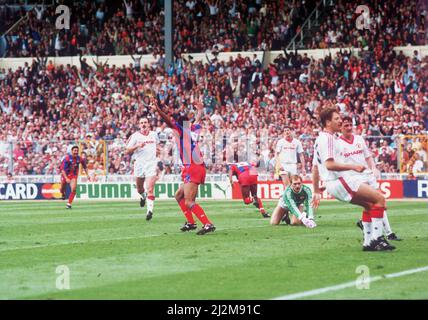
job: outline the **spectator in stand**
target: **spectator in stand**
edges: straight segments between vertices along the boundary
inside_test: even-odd
[[[63,148],[92,134],[94,139],[108,140],[108,173],[131,174],[130,158],[122,152],[126,141],[137,124],[138,119],[149,114],[149,97],[156,95],[171,107],[171,117],[178,119],[188,112],[194,102],[203,99],[206,113],[201,121],[206,151],[217,147],[221,155],[236,157],[238,150],[247,152],[253,150],[263,156],[267,169],[271,160],[269,154],[285,125],[296,127],[296,136],[301,137],[307,162],[312,163],[313,141],[320,128],[315,116],[324,105],[336,105],[353,119],[359,133],[370,141],[375,160],[382,163],[383,172],[397,172],[397,147],[401,144],[395,140],[402,135],[426,134],[425,119],[428,74],[426,70],[428,57],[420,57],[421,61],[414,65],[414,59],[388,49],[377,53],[368,53],[363,57],[355,56],[343,50],[336,56],[328,55],[322,59],[314,60],[297,52],[284,52],[270,69],[263,70],[255,60],[238,55],[235,59],[205,63],[198,61],[176,61],[168,73],[163,70],[164,56],[157,54],[154,65],[141,66],[139,71],[133,64],[118,66],[100,62],[96,73],[83,58],[79,66],[46,64],[43,59],[34,59],[32,64],[20,67],[16,71],[4,70],[0,79],[0,140],[13,145],[14,155],[0,155],[12,162],[13,174],[55,173],[62,154],[67,153]],[[157,115],[150,119],[154,129],[166,144],[171,134]],[[177,172],[178,163],[175,151],[170,150],[160,157],[169,172]],[[395,81],[404,83],[410,73],[416,86],[407,92],[396,88]],[[223,172],[223,168],[214,161],[207,161],[208,173]],[[217,137],[219,128],[224,131],[219,141],[209,144],[209,136]],[[247,135],[253,147],[244,146],[239,140]],[[303,69],[310,75],[305,82],[299,80]],[[227,139],[233,139],[233,147],[222,143]],[[381,151],[386,147],[386,157]]]
[[[163,37],[164,9],[157,2],[128,0],[118,1],[106,0],[101,3],[85,0],[71,7],[70,29],[57,32],[51,29],[57,17],[54,6],[36,6],[28,12],[28,21],[20,24],[7,35],[9,46],[7,55],[11,57],[26,57],[59,55],[64,56],[77,55],[79,52],[84,55],[110,55],[163,53]],[[175,26],[177,30],[174,34],[174,49],[176,53],[213,51],[214,47],[219,51],[267,50],[275,45],[275,49],[282,49],[295,34],[298,28],[315,6],[316,0],[304,2],[275,0],[267,2],[263,5],[233,0],[202,0],[194,1],[178,0],[173,3]],[[20,17],[25,15],[24,6],[12,13],[1,12],[4,19],[0,19],[0,31],[5,31],[15,23]]]

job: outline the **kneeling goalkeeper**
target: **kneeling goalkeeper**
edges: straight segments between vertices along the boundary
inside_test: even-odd
[[[301,176],[296,175],[291,176],[291,185],[287,187],[280,199],[276,208],[275,208],[270,221],[271,225],[278,225],[284,219],[287,224],[298,225],[304,225],[309,228],[313,228],[316,227],[316,223],[314,222],[313,209],[309,202],[312,200],[312,193],[309,187],[303,185]],[[291,218],[288,216],[291,212]]]

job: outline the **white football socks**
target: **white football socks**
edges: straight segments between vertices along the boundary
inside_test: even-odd
[[[387,215],[387,211],[385,209],[383,219],[383,227],[386,234],[386,235],[390,235],[392,232]]]
[[[153,213],[154,205],[154,200],[152,200],[148,198],[147,199],[147,212],[149,212],[149,211]]]
[[[373,218],[372,216],[372,239],[377,239],[382,236],[383,236],[383,218]]]
[[[364,241],[363,245],[365,246],[369,246],[372,239],[372,222],[362,222],[363,228]]]

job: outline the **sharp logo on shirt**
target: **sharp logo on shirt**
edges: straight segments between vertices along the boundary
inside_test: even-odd
[[[365,151],[361,149],[362,150],[357,150],[349,152],[347,152],[343,153],[344,158],[345,157],[349,157],[349,156],[362,154]],[[342,153],[341,154],[342,156]]]
[[[295,150],[296,148],[296,146],[285,146],[281,148],[284,150]]]

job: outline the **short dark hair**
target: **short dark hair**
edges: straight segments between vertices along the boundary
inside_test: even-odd
[[[293,175],[290,177],[290,181],[299,180],[301,182],[303,181],[302,177],[298,175]]]
[[[321,123],[322,127],[325,127],[327,121],[331,121],[334,113],[338,113],[336,107],[327,107],[323,109],[322,109],[319,116]]]
[[[346,122],[351,122],[352,124],[352,118],[349,116],[344,116],[342,119],[343,122],[348,121]]]
[[[79,149],[79,147],[78,146],[74,146],[70,149],[73,151],[75,149]]]

